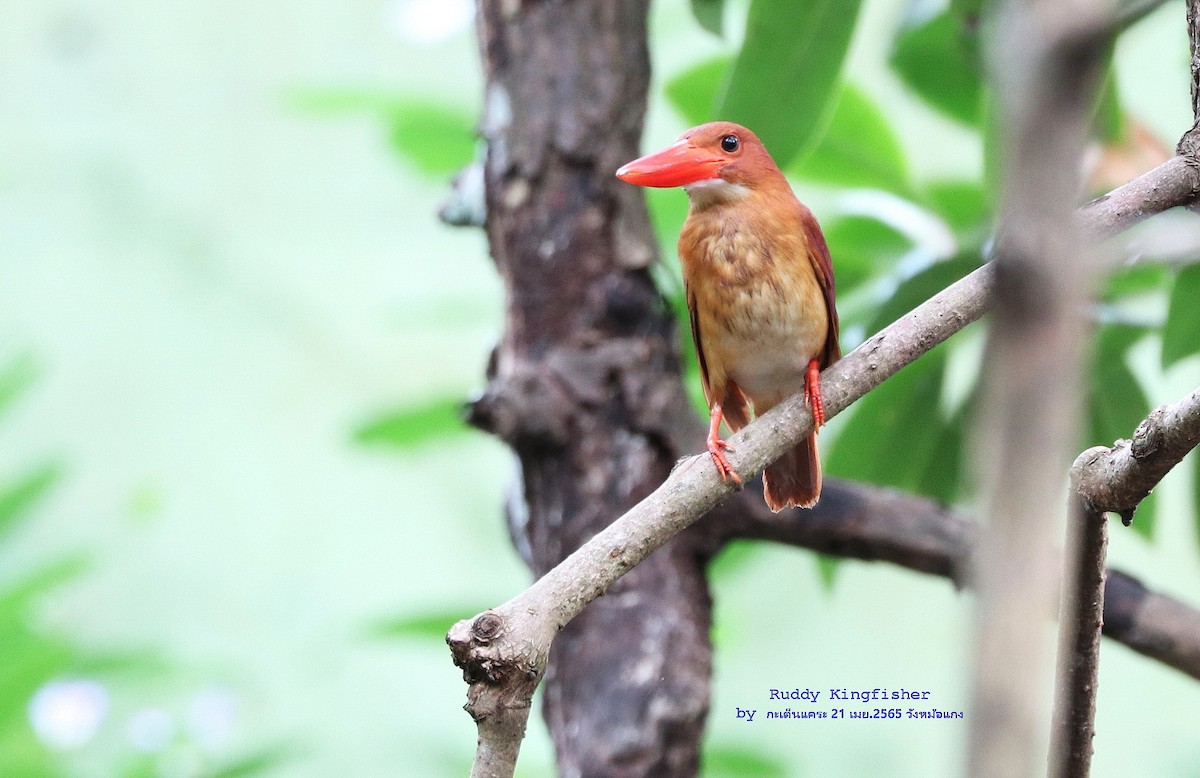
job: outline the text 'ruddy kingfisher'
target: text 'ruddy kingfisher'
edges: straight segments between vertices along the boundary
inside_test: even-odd
[[[929,700],[931,692],[926,690],[911,690],[902,688],[893,690],[879,688],[859,690],[844,688],[829,688],[827,698],[831,701],[854,701],[867,702],[885,700]],[[789,690],[769,689],[769,700],[803,700],[815,703],[823,697],[823,692],[808,688],[802,689],[796,687]]]

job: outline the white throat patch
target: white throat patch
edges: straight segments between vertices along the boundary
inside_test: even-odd
[[[750,190],[742,185],[728,182],[720,178],[711,178],[688,184],[683,187],[696,207],[703,208],[712,205],[734,202],[745,198],[750,194]]]

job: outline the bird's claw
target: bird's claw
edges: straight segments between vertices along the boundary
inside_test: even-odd
[[[723,482],[732,479],[735,484],[742,484],[742,480],[733,469],[723,451],[727,450],[732,451],[733,447],[725,440],[717,438],[707,440],[707,447],[721,478]]]

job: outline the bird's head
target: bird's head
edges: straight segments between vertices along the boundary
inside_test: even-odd
[[[688,130],[673,144],[662,150],[627,163],[616,172],[618,178],[632,184],[651,187],[684,187],[695,202],[699,199],[706,201],[739,199],[753,191],[780,185],[787,186],[786,180],[758,137],[746,127],[729,122],[712,122]]]

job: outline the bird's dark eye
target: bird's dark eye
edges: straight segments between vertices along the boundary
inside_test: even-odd
[[[730,153],[737,152],[740,146],[740,141],[737,135],[730,134],[725,136],[721,140],[721,147],[725,152]]]

